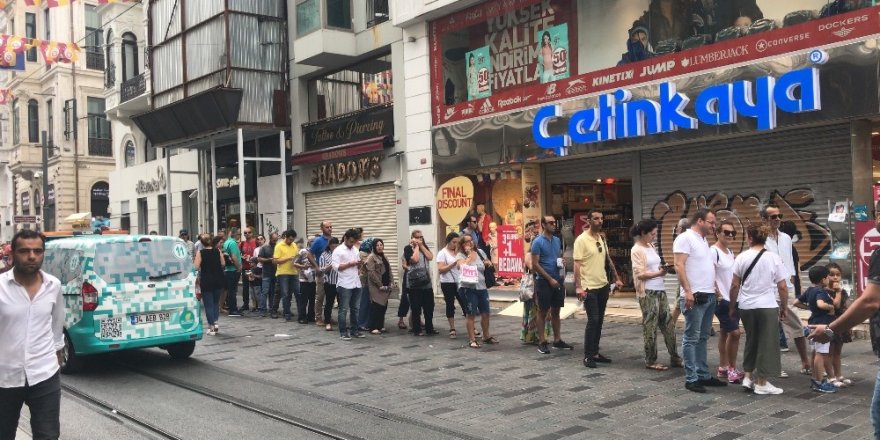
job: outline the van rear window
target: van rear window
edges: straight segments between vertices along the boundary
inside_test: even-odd
[[[105,243],[97,245],[93,269],[97,276],[109,284],[156,282],[185,279],[193,269],[192,260],[183,242],[168,240],[157,240],[142,242],[125,242]]]

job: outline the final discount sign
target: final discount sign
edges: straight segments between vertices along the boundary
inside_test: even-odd
[[[451,179],[442,184],[438,189],[436,200],[437,212],[446,225],[458,225],[464,218],[471,209],[473,204],[474,190],[472,181],[467,177],[460,176]]]
[[[524,246],[522,237],[517,234],[516,226],[512,225],[498,226],[497,232],[498,234],[498,252],[497,275],[502,277],[515,278],[522,276],[524,269]]]

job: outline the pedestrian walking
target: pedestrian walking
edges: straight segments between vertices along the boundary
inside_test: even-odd
[[[781,353],[778,346],[778,323],[786,318],[788,297],[787,280],[789,272],[778,255],[765,249],[770,227],[753,225],[746,228],[750,247],[736,258],[733,271],[734,275],[730,291],[730,302],[737,305],[736,309],[732,308],[728,313],[732,316],[738,312],[746,334],[746,339],[743,356],[743,367],[745,374],[742,383],[744,389],[753,390],[755,394],[783,394],[783,389],[773,386],[767,379],[771,377],[778,377],[781,371]]]
[[[730,303],[730,287],[732,283],[735,256],[729,245],[736,236],[736,231],[733,223],[727,219],[717,224],[716,231],[716,242],[711,249],[713,253],[715,270],[716,305],[714,313],[719,322],[720,334],[718,339],[719,363],[715,376],[731,383],[740,383],[745,375],[736,367],[741,333],[739,326],[739,315]],[[732,307],[734,312],[730,314]]]
[[[876,248],[872,251],[867,276],[867,284],[861,295],[846,309],[843,314],[827,325],[822,324],[808,325],[812,331],[809,335],[809,339],[817,343],[830,343],[836,335],[850,330],[855,326],[874,316],[880,309],[880,248]],[[880,440],[880,371],[876,377],[874,391],[870,409],[871,418],[874,428],[874,440]],[[880,211],[875,205],[875,230],[880,233]]]
[[[623,285],[608,252],[607,242],[602,233],[604,214],[599,210],[594,209],[589,212],[589,228],[585,229],[576,239],[574,245],[574,274],[576,293],[584,302],[584,306],[587,313],[587,322],[584,341],[585,349],[583,364],[589,368],[596,368],[597,363],[611,363],[611,359],[603,355],[599,351],[602,330],[606,306],[611,290],[612,278],[617,288]]]
[[[642,313],[642,319],[646,368],[657,371],[664,371],[669,368],[658,361],[656,334],[658,330],[662,333],[672,366],[682,367],[682,361],[677,351],[675,333],[668,304],[664,279],[667,272],[666,268],[661,265],[661,259],[654,246],[657,235],[657,224],[654,220],[646,219],[633,226],[631,230],[631,236],[636,240],[631,252],[631,264],[637,297]]]
[[[573,350],[573,346],[561,340],[561,332],[560,311],[564,304],[565,299],[562,248],[561,239],[555,235],[558,225],[554,216],[543,216],[541,222],[543,232],[532,241],[530,252],[532,256],[532,267],[535,273],[534,283],[535,287],[534,295],[539,311],[536,317],[536,325],[539,337],[538,352],[544,354],[550,354],[551,350],[547,340],[545,329],[545,317],[550,314],[554,340],[553,347],[558,349]]]
[[[187,250],[188,254],[191,258],[195,258],[195,247],[194,249],[195,244],[191,241],[189,237],[189,233],[187,229],[181,229],[179,232],[179,238],[184,241],[184,244]]]
[[[490,311],[488,293],[484,273],[487,262],[492,263],[481,249],[477,249],[471,235],[463,235],[460,239],[458,245],[456,259],[460,273],[459,278],[459,293],[465,298],[466,310],[466,325],[468,333],[470,348],[480,348],[481,344],[476,340],[477,336],[475,328],[475,318],[478,313],[481,317],[482,337],[482,344],[498,344],[498,340],[490,334]]]
[[[299,249],[294,241],[298,234],[293,230],[289,230],[284,233],[281,241],[276,245],[273,254],[273,261],[276,266],[276,275],[278,280],[282,302],[282,311],[285,321],[292,321],[291,308],[291,296],[295,297],[299,295],[299,281],[298,277],[299,273],[298,269],[293,263],[294,259],[299,255]]]
[[[279,297],[276,293],[275,285],[277,280],[276,273],[276,265],[273,258],[274,249],[278,242],[278,233],[272,232],[269,236],[269,241],[261,246],[257,251],[257,260],[262,266],[262,273],[260,297],[259,307],[261,311],[261,316],[264,317],[271,311],[271,318],[276,319],[279,303]]]
[[[237,301],[237,294],[239,282],[243,275],[242,270],[242,254],[237,241],[239,233],[237,228],[233,227],[229,229],[229,234],[223,245],[223,252],[226,265],[224,271],[227,283],[227,294],[226,298],[227,302],[228,316],[233,317],[241,316]]]
[[[30,425],[33,438],[43,440],[58,439],[60,435],[60,410],[61,392],[59,368],[64,359],[64,333],[65,303],[58,279],[42,270],[45,247],[45,237],[33,230],[25,229],[14,234],[11,245],[13,269],[0,274],[0,439],[15,439],[22,407],[27,404],[30,414]]]
[[[421,230],[414,230],[411,234],[411,240],[404,250],[404,257],[409,265],[407,277],[412,313],[413,336],[434,335],[438,333],[434,328],[433,323],[434,300],[429,268],[429,263],[433,258],[433,253],[428,249]],[[420,324],[424,318],[424,329]]]
[[[716,304],[714,256],[705,237],[715,228],[715,213],[705,208],[698,208],[691,219],[691,227],[676,238],[673,244],[673,249],[675,260],[675,268],[682,290],[680,307],[685,317],[685,329],[682,347],[686,382],[685,389],[695,392],[706,393],[706,386],[726,386],[727,384],[710,374],[707,359],[707,343],[712,326],[712,319]]]
[[[356,245],[359,239],[360,233],[354,229],[348,229],[343,237],[343,243],[333,251],[331,259],[332,268],[337,274],[337,281],[336,288],[339,302],[338,321],[340,336],[342,340],[349,341],[354,337],[361,338],[365,336],[359,329],[357,320],[359,309],[361,290],[362,286],[358,270],[364,265],[359,254],[359,249]]]
[[[455,301],[457,300],[464,315],[466,311],[465,303],[458,291],[459,277],[459,272],[456,258],[458,243],[460,239],[458,234],[453,232],[446,236],[446,245],[437,253],[437,263],[441,290],[444,296],[446,317],[449,325],[449,339],[457,339],[457,332],[455,326]]]
[[[372,252],[365,262],[370,300],[370,318],[368,326],[372,334],[378,334],[387,332],[384,323],[384,319],[388,304],[389,297],[392,290],[393,280],[390,265],[384,253],[384,243],[381,239],[377,238],[373,240]]]
[[[321,234],[316,237],[309,248],[309,260],[315,272],[316,280],[316,295],[315,300],[317,317],[316,322],[316,326],[324,326],[325,322],[322,316],[321,310],[325,301],[326,289],[324,280],[325,278],[319,260],[325,251],[332,236],[332,222],[328,220],[321,221]],[[326,324],[331,324],[328,320]]]
[[[334,302],[337,302],[337,283],[338,275],[332,266],[332,254],[339,245],[339,239],[331,236],[326,247],[319,260],[319,264],[324,280],[324,288],[325,296],[323,305],[323,319],[326,331],[332,331],[332,311]]]
[[[194,264],[198,274],[198,279],[204,305],[206,318],[208,325],[207,335],[216,335],[219,331],[219,311],[221,292],[226,284],[224,273],[225,260],[221,252],[215,247],[215,243],[208,234],[203,234],[199,239],[203,246],[196,256]]]

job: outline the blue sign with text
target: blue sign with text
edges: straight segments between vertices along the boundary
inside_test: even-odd
[[[598,107],[580,110],[570,116],[565,134],[553,135],[548,134],[548,125],[554,119],[562,116],[562,106],[558,104],[543,107],[537,112],[532,127],[533,138],[541,148],[554,149],[560,157],[566,155],[568,147],[575,143],[583,144],[672,132],[680,128],[697,129],[700,123],[711,125],[726,125],[736,123],[739,116],[755,118],[758,130],[770,130],[775,129],[777,112],[800,113],[821,110],[821,102],[818,68],[813,67],[792,71],[777,78],[769,76],[758,78],[754,81],[745,80],[708,87],[697,96],[694,107],[695,118],[684,111],[691,98],[678,92],[674,83],[666,82],[659,84],[659,100],[646,99],[632,100],[632,93],[624,89],[598,97]]]

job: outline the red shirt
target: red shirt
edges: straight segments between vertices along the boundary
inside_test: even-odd
[[[243,269],[248,270],[252,268],[251,260],[253,256],[254,251],[256,248],[256,240],[249,240],[240,242],[239,247],[242,254]]]

